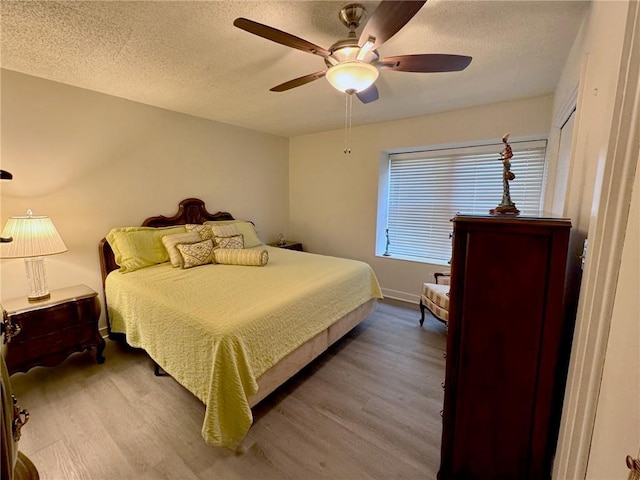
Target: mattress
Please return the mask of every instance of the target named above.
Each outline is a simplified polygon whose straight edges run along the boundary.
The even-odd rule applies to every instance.
[[[169,262],[126,273],[111,272],[104,283],[112,332],[126,334],[129,345],[144,349],[166,372],[200,399],[206,406],[202,437],[212,445],[236,448],[246,434],[253,421],[248,399],[258,391],[257,379],[284,357],[347,314],[372,298],[382,298],[380,287],[370,266],[363,262],[263,246],[255,247],[269,250],[269,263],[263,267],[212,264],[188,269],[173,268]]]

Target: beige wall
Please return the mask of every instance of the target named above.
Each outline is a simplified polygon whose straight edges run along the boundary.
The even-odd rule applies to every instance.
[[[272,241],[288,225],[288,139],[189,116],[9,71],[2,70],[1,167],[13,173],[13,181],[1,183],[1,224],[5,224],[8,216],[24,214],[29,207],[36,213],[50,215],[70,251],[46,259],[50,289],[83,283],[100,292],[101,284],[97,244],[113,226],[138,225],[148,216],[175,214],[179,200],[190,197],[202,198],[210,211],[227,210],[237,217],[256,222],[262,241]],[[23,260],[1,260],[0,299],[27,294]]]
[[[378,198],[378,183],[381,154],[394,149],[470,142],[499,141],[504,133],[510,132],[512,140],[524,137],[546,138],[550,127],[553,100],[551,96],[540,97],[473,108],[353,128],[350,156],[343,153],[343,130],[292,138],[290,144],[290,236],[305,243],[305,248],[312,252],[358,259],[368,262],[375,270],[385,295],[417,303],[422,283],[433,278],[433,272],[447,270],[447,266],[425,264],[375,256],[376,226]],[[359,103],[353,108],[367,108]]]

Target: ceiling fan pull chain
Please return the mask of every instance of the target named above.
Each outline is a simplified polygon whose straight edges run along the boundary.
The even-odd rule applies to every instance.
[[[348,128],[348,152],[350,155],[351,151],[350,145],[352,144],[352,119],[353,97],[353,93],[349,93],[348,97],[349,107],[348,119],[349,123]]]
[[[344,143],[344,147],[343,154],[350,154],[351,152],[350,146],[351,128],[351,121],[352,99],[352,95],[346,92],[345,99],[345,122]]]

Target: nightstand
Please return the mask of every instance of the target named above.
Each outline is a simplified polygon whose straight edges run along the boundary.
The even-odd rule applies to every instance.
[[[277,243],[270,243],[269,245],[273,247],[283,248],[286,249],[299,251],[303,251],[303,247],[302,243],[297,242],[293,241],[286,241],[285,245],[281,245],[276,242]]]
[[[82,351],[97,346],[96,358],[98,363],[104,363],[103,353],[105,346],[105,341],[99,333],[98,324],[101,309],[98,294],[86,285],[79,285],[71,287],[51,291],[49,299],[36,302],[29,302],[26,297],[14,298],[2,302],[5,318],[9,323],[20,326],[20,332],[11,338],[5,349],[5,359],[9,373],[24,372],[35,366],[56,366],[72,353]]]

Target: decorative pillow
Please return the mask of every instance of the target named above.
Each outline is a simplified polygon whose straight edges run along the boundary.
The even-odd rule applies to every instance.
[[[128,227],[114,228],[107,234],[106,238],[114,253],[115,261],[120,267],[119,271],[125,273],[149,266],[169,261],[169,255],[162,242],[162,236],[186,232],[184,226],[158,228],[150,227]]]
[[[269,256],[267,250],[251,249],[215,249],[215,262],[220,264],[231,265],[260,266],[265,266],[268,262]]]
[[[197,232],[202,240],[212,239],[214,235],[212,229],[210,225],[191,224],[187,224],[185,227],[187,232]]]
[[[168,253],[170,262],[174,268],[181,267],[183,266],[183,258],[181,252],[177,249],[177,245],[182,244],[190,244],[199,242],[202,239],[196,230],[191,232],[181,233],[170,235],[166,235],[162,237],[162,241]]]
[[[183,264],[182,268],[186,269],[201,265],[209,264],[214,262],[214,246],[212,240],[208,239],[200,242],[189,244],[178,244],[177,248],[180,252],[183,258]]]
[[[238,235],[242,234],[241,233],[237,225],[238,224],[232,224],[228,225],[206,225],[210,227],[215,237],[228,237]]]
[[[234,236],[222,237],[214,237],[215,244],[216,248],[225,249],[244,249],[244,242],[243,235],[232,235]]]
[[[234,225],[238,228],[239,233],[244,236],[244,245],[246,249],[265,244],[257,236],[255,225],[251,222],[238,220],[232,220],[230,221],[209,221],[205,222],[205,225],[215,226]]]

